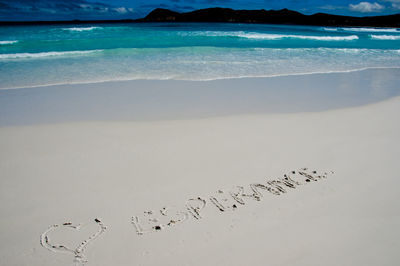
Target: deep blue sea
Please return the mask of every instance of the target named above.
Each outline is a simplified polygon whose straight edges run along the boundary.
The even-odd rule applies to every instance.
[[[388,28],[383,29],[371,28],[336,28],[332,27],[210,23],[145,23],[133,24],[66,25],[26,26],[14,26],[0,27],[0,88],[13,88],[55,84],[96,82],[114,80],[154,79],[207,80],[240,77],[263,77],[296,74],[341,72],[380,67],[400,67],[400,29]]]

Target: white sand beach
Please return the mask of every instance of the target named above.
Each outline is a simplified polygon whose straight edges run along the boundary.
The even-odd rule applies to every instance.
[[[92,95],[89,90],[81,96],[73,89],[52,87],[2,91],[0,95],[1,106],[0,147],[0,265],[94,265],[304,265],[397,265],[400,260],[400,209],[398,188],[400,184],[400,124],[397,117],[400,112],[400,97],[379,93],[388,86],[395,91],[399,76],[372,75],[367,73],[356,80],[333,78],[336,89],[344,85],[354,87],[354,92],[362,89],[365,75],[376,79],[367,82],[376,98],[360,100],[357,95],[341,94],[348,102],[328,94],[296,93],[300,98],[293,97],[288,87],[285,95],[276,99],[276,109],[263,109],[256,92],[249,99],[233,95],[231,102],[222,97],[211,102],[208,88],[204,93],[170,101],[165,98],[148,98],[154,109],[146,109],[120,95],[119,101],[107,97],[108,92],[102,89]],[[230,197],[229,191],[238,191],[237,186],[243,186],[247,194],[251,192],[249,185],[278,179],[302,168],[321,174],[328,173],[326,178],[317,178],[295,188],[285,187],[286,193],[276,195],[263,190],[260,201],[244,196],[245,205],[234,203],[237,207],[221,211],[209,200],[213,195]],[[297,82],[313,91],[319,90],[310,75],[297,77]],[[206,201],[197,218],[189,213],[185,204],[192,198],[191,205],[202,207],[198,197]],[[138,217],[143,229],[151,231],[139,236],[131,218]],[[251,90],[253,84],[267,84],[248,79],[241,88]],[[285,112],[277,107],[285,103],[293,110]],[[200,108],[202,99],[210,103],[208,107]],[[23,98],[35,91],[37,98]],[[227,206],[233,202],[232,196],[228,201],[220,201]],[[103,109],[96,105],[103,96]],[[263,99],[272,99],[266,93]],[[296,77],[290,83],[296,85]]]

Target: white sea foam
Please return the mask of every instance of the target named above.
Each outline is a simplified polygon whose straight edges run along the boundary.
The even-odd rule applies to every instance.
[[[62,30],[71,31],[81,32],[84,31],[91,31],[97,29],[102,29],[102,27],[96,27],[92,26],[94,27],[78,27],[66,28],[62,28]]]
[[[339,29],[345,31],[362,32],[396,32],[400,33],[400,31],[395,28],[350,28],[344,27]]]
[[[0,60],[3,59],[16,59],[35,58],[56,57],[80,55],[84,55],[102,51],[104,50],[89,50],[87,51],[71,51],[55,52],[51,52],[31,53],[22,53],[4,54],[0,54]]]
[[[328,31],[338,31],[338,28],[330,28],[324,27],[323,30]]]
[[[288,35],[273,34],[269,34],[251,33],[242,33],[235,35],[238,37],[252,39],[257,39],[274,40],[281,39],[288,36]]]
[[[323,36],[301,35],[292,35],[270,34],[248,33],[244,34],[240,34],[236,36],[250,39],[260,39],[273,40],[277,40],[286,38],[297,39],[307,40],[328,41],[342,41],[357,40],[358,36],[354,35],[346,36]]]
[[[3,45],[14,44],[18,42],[18,40],[11,40],[9,41],[0,41],[0,45]]]
[[[108,49],[93,55],[103,60],[91,60],[91,55],[73,55],[56,57],[32,58],[10,59],[0,60],[3,64],[34,61],[43,61],[28,67],[22,66],[18,72],[13,75],[8,75],[7,67],[4,67],[5,71],[0,71],[1,88],[6,88],[50,84],[80,83],[116,80],[153,79],[194,80],[212,80],[242,77],[267,77],[319,73],[332,73],[382,67],[400,67],[400,49],[336,48],[319,47],[315,48],[271,48],[267,47],[233,48],[207,46],[203,47],[189,47],[155,48],[126,48]],[[62,62],[64,58],[72,58],[79,60],[79,64],[69,64]],[[59,66],[54,69],[53,65]],[[128,65],[131,67],[120,67]],[[164,62],[161,66],[159,62]]]
[[[370,38],[376,40],[400,40],[400,35],[370,35]]]
[[[298,35],[290,34],[292,35],[279,34],[259,33],[253,32],[235,31],[231,32],[221,31],[205,31],[203,32],[181,33],[181,35],[186,36],[188,35],[193,36],[229,37],[235,37],[251,39],[268,40],[292,39],[314,40],[319,41],[345,41],[356,40],[359,38],[357,35],[341,36],[324,36],[302,35]]]

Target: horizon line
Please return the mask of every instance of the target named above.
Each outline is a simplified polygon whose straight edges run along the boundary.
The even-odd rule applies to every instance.
[[[239,11],[288,11],[300,13],[301,15],[308,16],[313,16],[319,14],[333,16],[353,18],[364,18],[385,17],[397,15],[400,15],[400,12],[391,14],[383,15],[377,15],[369,16],[371,15],[361,16],[356,16],[340,15],[321,12],[317,12],[309,15],[303,13],[299,11],[293,10],[287,8],[277,9],[241,9],[237,9],[218,7],[211,7],[207,8],[196,9],[191,11],[185,12],[180,12],[165,8],[156,8],[152,10],[145,16],[141,18],[135,18],[113,19],[81,19],[57,20],[0,20],[0,26],[8,25],[39,24],[63,24],[96,23],[116,23],[120,22],[139,23],[144,22],[143,20],[151,13],[156,10],[166,10],[177,13],[181,14],[185,14],[193,12],[202,10],[215,9],[221,9]],[[235,23],[235,22],[225,22],[228,23]],[[196,23],[202,23],[201,21]],[[220,23],[225,23],[224,21]],[[237,24],[241,22],[236,22]],[[253,24],[258,24],[257,22]]]

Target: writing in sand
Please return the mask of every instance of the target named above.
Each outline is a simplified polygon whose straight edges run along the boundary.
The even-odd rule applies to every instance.
[[[299,170],[294,170],[276,179],[268,179],[262,183],[252,183],[246,186],[237,186],[233,189],[226,191],[220,189],[206,197],[199,196],[188,199],[183,205],[181,209],[173,208],[174,212],[168,207],[163,207],[156,211],[150,210],[146,210],[140,215],[132,216],[130,221],[134,228],[137,235],[142,235],[163,230],[180,224],[191,218],[198,221],[203,218],[203,210],[208,206],[215,208],[221,213],[238,209],[241,206],[245,206],[248,200],[261,201],[263,197],[263,193],[269,193],[273,195],[278,196],[286,193],[308,183],[315,182],[327,178],[329,174],[333,174],[333,171],[327,172],[312,170],[308,168],[302,168]],[[54,231],[62,229],[72,229],[80,231],[83,225],[70,222],[52,225],[40,236],[40,244],[45,248],[53,252],[70,253],[74,258],[75,265],[84,265],[87,261],[84,254],[87,246],[96,240],[102,234],[107,231],[107,228],[100,219],[95,218],[93,224],[97,227],[97,231],[91,235],[74,248],[66,245],[52,242],[50,236]]]

